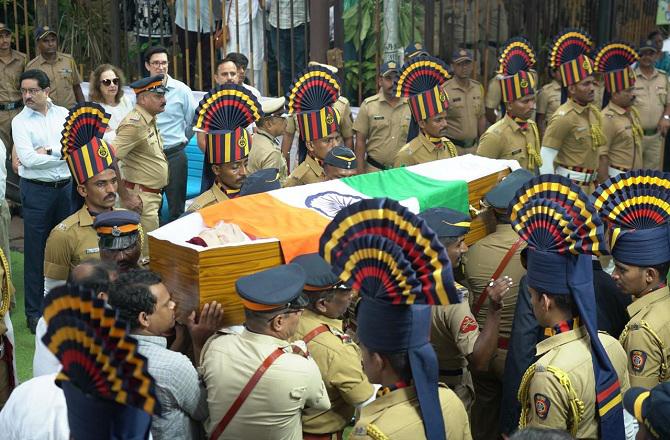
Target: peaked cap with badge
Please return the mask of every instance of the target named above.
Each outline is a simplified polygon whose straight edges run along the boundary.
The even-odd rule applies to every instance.
[[[80,185],[103,171],[112,167],[114,163],[114,152],[103,138],[109,122],[110,117],[101,105],[91,102],[77,103],[70,109],[61,134],[61,158],[65,160],[76,183]],[[75,204],[75,208],[79,210],[85,201],[76,190],[76,186],[73,186],[72,200]]]
[[[595,70],[603,74],[604,78],[606,94],[603,98],[603,107],[606,106],[611,94],[633,87],[635,83],[635,74],[631,66],[639,59],[637,52],[631,45],[622,41],[615,41],[605,44],[596,50],[595,55]]]
[[[239,196],[243,196],[265,192],[280,189],[281,185],[279,178],[279,172],[277,168],[268,168],[259,170],[247,176],[240,189]]]
[[[658,265],[670,262],[670,173],[650,170],[632,170],[611,178],[599,186],[594,193],[595,200],[594,204],[601,216],[609,225],[609,239],[612,256],[622,263],[641,267]]]
[[[592,256],[604,255],[607,251],[603,223],[586,194],[574,183],[567,178],[557,175],[541,175],[530,180],[520,188],[511,204],[511,220],[513,229],[528,243],[527,266],[527,285],[539,292],[571,296],[579,313],[579,320],[585,327],[589,337],[595,381],[596,409],[600,425],[600,435],[604,438],[620,439],[625,437],[621,402],[622,396],[617,374],[598,336],[597,314],[593,284]],[[528,388],[528,383],[533,374],[525,373],[519,393]],[[522,402],[521,424],[525,424],[528,402]]]
[[[500,81],[503,102],[508,103],[522,98],[526,96],[535,94],[536,85],[535,76],[529,72],[536,66],[536,60],[535,53],[530,42],[522,37],[515,37],[504,43],[502,51],[498,61],[499,65],[498,72],[501,76]]]
[[[146,77],[129,84],[129,87],[131,87],[136,95],[146,92],[152,92],[158,94],[165,94],[167,90],[165,86],[166,79],[164,74],[160,74],[150,77]]]
[[[311,253],[298,256],[291,261],[292,264],[297,264],[303,268],[307,276],[304,288],[304,291],[309,294],[311,292],[319,292],[344,287],[338,276],[334,273],[331,265],[327,262],[317,253]]]
[[[487,193],[482,201],[482,206],[490,207],[508,212],[509,206],[517,191],[527,182],[534,177],[533,173],[523,168],[520,168],[510,173]]]
[[[55,30],[48,26],[37,26],[35,29],[34,34],[35,40],[38,41],[42,39],[48,35],[51,34],[57,35],[57,33]]]
[[[115,250],[124,250],[135,244],[139,240],[141,249],[143,240],[140,219],[140,215],[134,211],[126,210],[114,210],[98,214],[95,218],[93,226],[98,235],[100,249]]]
[[[404,50],[404,57],[405,63],[411,58],[418,56],[428,56],[430,55],[424,48],[423,44],[419,42],[411,42]]]
[[[205,158],[201,188],[204,192],[214,184],[215,177],[211,169],[211,164],[224,164],[238,161],[247,157],[251,147],[251,139],[248,134],[246,127],[259,119],[263,116],[261,106],[255,96],[244,87],[234,84],[224,84],[217,87],[206,94],[200,102],[195,112],[194,121],[194,129],[206,132]]]
[[[349,148],[345,146],[336,146],[330,150],[324,159],[324,165],[329,165],[338,168],[350,170],[351,169],[356,169],[357,165],[357,159],[355,153]]]
[[[331,134],[339,131],[341,114],[332,107],[339,97],[341,92],[341,88],[339,80],[331,70],[321,65],[315,65],[305,69],[294,81],[286,98],[288,102],[288,113],[296,116],[301,140],[308,141],[324,138]]]
[[[56,384],[63,389],[67,406],[68,422],[72,438],[146,439],[150,436],[151,416],[160,413],[160,405],[156,395],[154,380],[148,371],[148,360],[138,352],[137,341],[130,335],[127,323],[118,318],[118,312],[105,306],[104,300],[95,297],[92,290],[70,285],[55,287],[45,298],[44,315],[48,328],[42,339],[44,343],[63,365],[56,378]]]
[[[283,310],[295,310],[304,309],[309,301],[303,296],[303,290],[306,280],[306,274],[302,267],[296,264],[291,263],[278,266],[239,278],[235,284],[237,292],[241,299],[244,308],[259,312],[275,312]]]
[[[407,143],[418,135],[418,121],[425,120],[447,110],[449,105],[447,92],[443,90],[444,83],[451,77],[444,62],[439,59],[425,55],[421,55],[412,58],[404,64],[400,70],[400,75],[396,80],[394,86],[396,97],[407,97],[413,117],[408,132]]]
[[[549,62],[551,68],[559,70],[562,84],[562,90],[561,103],[565,102],[567,98],[567,92],[566,88],[581,81],[594,73],[594,66],[593,62],[589,57],[593,47],[593,42],[589,34],[579,29],[569,28],[562,31],[555,37],[550,51]]]
[[[361,295],[357,313],[357,333],[362,344],[370,351],[382,353],[407,352],[423,421],[425,435],[430,440],[445,439],[445,424],[438,395],[438,365],[436,355],[430,342],[431,305],[446,305],[460,302],[446,250],[424,220],[395,201],[388,199],[366,199],[343,208],[326,228],[320,240],[319,253],[332,267],[341,280]]]
[[[470,215],[450,208],[438,207],[440,208],[430,208],[420,213],[420,215],[426,222],[431,229],[436,233],[439,238],[451,238],[460,237],[466,234],[470,231],[471,223],[471,219]]]

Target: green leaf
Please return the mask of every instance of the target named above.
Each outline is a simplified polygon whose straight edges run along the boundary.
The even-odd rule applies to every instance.
[[[360,37],[359,37],[361,41],[365,40],[370,29],[372,20],[371,14],[365,14],[362,16],[362,20],[360,33]]]

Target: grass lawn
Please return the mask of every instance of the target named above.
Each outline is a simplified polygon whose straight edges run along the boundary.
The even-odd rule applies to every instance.
[[[11,251],[12,281],[16,289],[16,306],[11,313],[11,318],[14,329],[15,341],[15,352],[18,376],[21,383],[32,377],[32,364],[34,349],[34,335],[31,334],[26,325],[24,298],[24,282],[23,278],[24,266],[24,254],[16,251]]]

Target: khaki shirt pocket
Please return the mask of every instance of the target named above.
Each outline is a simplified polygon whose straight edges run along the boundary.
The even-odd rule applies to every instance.
[[[666,105],[667,97],[667,89],[659,87],[657,87],[657,95],[661,106],[665,106]]]

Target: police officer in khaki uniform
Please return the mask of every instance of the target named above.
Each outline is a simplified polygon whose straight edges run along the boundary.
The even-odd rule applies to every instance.
[[[440,59],[424,56],[416,56],[404,65],[396,87],[396,94],[408,98],[412,119],[409,130],[410,136],[414,133],[419,133],[399,150],[394,160],[394,167],[408,166],[458,156],[456,146],[447,138],[447,110],[449,103],[447,94],[442,87],[449,77],[445,64]]]
[[[643,168],[660,170],[663,162],[663,155],[664,139],[670,126],[670,86],[666,71],[656,69],[654,65],[658,52],[652,40],[642,41],[638,49],[640,58],[637,66],[634,70],[636,82],[633,90],[636,98],[634,105],[639,112],[642,129],[644,130],[643,145]]]
[[[301,139],[305,141],[307,155],[305,159],[289,176],[285,184],[286,187],[296,186],[325,181],[326,177],[323,168],[323,161],[330,150],[339,144],[340,135],[339,130],[344,117],[336,107],[340,99],[334,100],[339,94],[339,83],[330,70],[319,66],[313,66],[307,68],[296,80],[291,88],[288,105],[289,113],[294,114],[297,121]],[[320,96],[321,99],[307,99],[305,95]],[[300,84],[301,89],[297,90],[296,84]]]
[[[100,105],[93,103],[83,103],[74,107],[66,120],[62,143],[66,145],[62,153],[76,182],[76,194],[73,198],[78,204],[72,208],[79,208],[76,212],[65,219],[52,230],[46,242],[44,264],[44,283],[45,295],[54,287],[63,283],[67,280],[71,269],[86,259],[99,258],[98,237],[93,227],[94,218],[100,213],[113,210],[118,189],[117,175],[114,169],[114,152],[102,138],[107,124],[105,111]],[[87,140],[84,134],[90,135],[98,131],[96,135]]]
[[[340,136],[339,143],[348,147],[354,150],[353,133],[353,118],[350,105],[348,99],[340,94],[338,85],[337,100],[330,105],[340,114],[340,124],[337,130]],[[296,131],[297,117],[290,117],[287,122],[286,128],[283,134],[281,149],[288,164],[290,161],[290,152]],[[332,80],[339,81],[335,76],[339,70],[336,67],[326,64],[310,61],[307,68],[314,68],[329,72]],[[300,164],[306,159],[309,154],[302,144],[305,139],[299,138],[298,164]]]
[[[333,180],[353,176],[357,174],[357,160],[356,156],[352,150],[344,146],[336,146],[327,154],[323,162],[323,167],[326,180]]]
[[[600,159],[598,175],[612,177],[622,172],[643,167],[642,148],[643,130],[640,123],[639,113],[633,106],[635,98],[633,91],[635,76],[630,66],[636,61],[637,55],[633,48],[624,43],[617,42],[605,45],[600,49],[596,57],[597,68],[603,72],[606,92],[605,99],[610,99],[603,111],[603,129],[607,142],[599,150]]]
[[[0,23],[0,139],[10,152],[13,144],[11,133],[11,121],[19,112],[23,105],[21,94],[19,88],[19,78],[25,69],[26,61],[27,63],[26,55],[18,51],[11,49],[12,32],[4,23]]]
[[[436,358],[430,340],[431,303],[446,307],[461,300],[454,286],[449,259],[443,246],[438,242],[423,220],[394,201],[387,199],[362,200],[341,210],[326,230],[322,238],[321,255],[329,262],[340,279],[359,292],[361,299],[357,307],[357,335],[360,341],[363,369],[370,382],[383,385],[374,401],[359,409],[350,439],[392,439],[397,440],[470,439],[469,421],[463,405],[453,391],[438,382]],[[414,255],[434,255],[430,262]],[[374,233],[368,232],[371,225],[376,225]],[[403,271],[396,270],[400,261],[403,266]]]
[[[515,49],[523,45],[530,51],[531,57],[525,56],[520,50],[512,50],[511,45],[504,48],[501,60],[501,76],[499,85],[501,90],[506,112],[504,117],[487,129],[480,139],[477,151],[478,155],[495,159],[508,159],[517,160],[522,167],[534,173],[538,173],[541,163],[539,130],[532,118],[535,107],[535,77],[530,71],[534,64],[534,54],[528,41],[518,38],[513,42]]]
[[[560,73],[558,69],[547,68],[551,81],[543,86],[537,93],[537,97],[536,120],[542,137],[546,128],[548,122],[561,104],[561,82]]]
[[[133,211],[125,210],[114,210],[104,212],[96,216],[93,226],[97,235],[101,261],[106,262],[115,267],[118,273],[124,273],[133,270],[147,267],[149,261],[147,257],[141,258],[144,238],[142,231],[139,214]]]
[[[355,413],[354,409],[373,397],[374,389],[362,370],[360,349],[344,331],[341,317],[350,305],[352,294],[351,290],[341,283],[328,264],[317,254],[305,254],[295,258],[292,262],[302,267],[307,275],[305,286],[303,292],[309,300],[309,304],[303,313],[293,340],[303,340],[307,345],[308,351],[318,365],[331,402],[331,408],[327,411],[305,410],[302,417],[304,439],[312,440],[321,439],[342,439],[343,431]]]
[[[457,147],[459,155],[474,153],[479,136],[486,130],[486,122],[484,104],[484,89],[482,84],[475,80],[471,79],[473,68],[473,56],[471,51],[466,49],[457,49],[452,55],[452,60],[451,64],[454,75],[446,84],[444,88],[448,95],[449,103],[449,110],[447,114],[447,136]]]
[[[611,252],[616,266],[611,276],[624,293],[633,296],[634,300],[627,309],[631,318],[619,338],[628,357],[628,373],[631,385],[648,388],[670,380],[670,327],[668,316],[670,309],[670,292],[667,285],[667,274],[670,267],[670,249],[666,244],[670,238],[668,225],[670,218],[664,207],[670,199],[667,188],[670,183],[670,174],[664,173],[659,175],[650,170],[634,170],[610,179],[597,189],[595,206],[600,209],[600,216],[612,223],[617,234],[611,237]]]
[[[494,274],[509,276],[513,281],[509,291],[505,296],[501,314],[498,336],[497,350],[486,372],[473,372],[473,380],[476,398],[471,411],[473,438],[478,439],[498,438],[502,396],[503,376],[519,289],[519,282],[525,274],[520,255],[524,246],[510,225],[508,206],[517,190],[534,175],[530,172],[521,168],[512,172],[487,193],[482,203],[489,210],[488,214],[495,218],[495,231],[473,244],[463,258],[464,280],[471,292],[470,301],[473,313],[480,327],[485,325],[489,307],[488,303],[480,300],[481,293],[486,290]]]
[[[14,340],[13,334],[8,334],[9,329],[12,328],[9,312],[15,290],[11,280],[10,271],[10,264],[1,248],[0,251],[0,344],[2,348],[0,351],[0,410],[2,409],[12,391],[17,384],[16,375],[14,364],[14,354],[13,350]]]
[[[248,173],[249,152],[252,147],[252,139],[245,127],[261,118],[260,105],[250,90],[238,85],[229,83],[218,87],[204,96],[195,112],[196,123],[194,129],[201,130],[206,134],[205,143],[205,158],[201,186],[208,189],[197,197],[189,207],[187,211],[192,212],[213,204],[238,196]],[[236,102],[235,106],[225,104],[229,102]]]
[[[302,417],[304,409],[310,408],[319,414],[331,408],[328,394],[317,365],[307,353],[305,345],[301,340],[291,344],[287,341],[294,336],[303,312],[308,302],[302,293],[306,278],[304,270],[296,264],[280,265],[236,280],[236,288],[244,307],[245,327],[240,334],[219,333],[211,337],[202,349],[199,371],[206,387],[209,416],[204,425],[209,437],[222,439],[261,438],[270,439],[303,440]],[[231,406],[240,397],[242,401],[237,410],[231,413]],[[250,392],[245,395],[242,389],[251,385]],[[253,378],[260,370],[261,376]]]
[[[267,99],[261,104],[264,116],[256,122],[256,131],[252,136],[252,142],[253,148],[250,149],[247,171],[253,173],[262,169],[273,168],[278,169],[280,182],[283,185],[288,176],[288,169],[286,161],[281,152],[279,137],[284,132],[287,122],[284,112],[285,98],[277,98]]]
[[[543,137],[541,150],[542,162],[541,173],[554,173],[567,177],[584,188],[589,193],[593,191],[596,180],[599,161],[598,149],[608,142],[602,131],[602,116],[598,106],[594,104],[595,94],[594,69],[593,62],[588,56],[585,47],[592,45],[589,35],[567,29],[556,37],[552,54],[558,54],[550,60],[553,67],[560,70],[563,88],[567,88],[568,100],[558,108],[548,125]],[[576,38],[563,38],[564,34],[571,33],[581,36],[581,42]]]
[[[144,232],[148,233],[158,228],[159,224],[158,214],[162,199],[162,192],[168,181],[168,163],[163,150],[162,140],[156,124],[156,115],[165,110],[165,100],[164,75],[157,76],[142,79],[130,84],[136,95],[136,106],[122,121],[117,129],[117,135],[114,144],[122,178],[118,191],[123,204],[129,209],[135,210],[141,213],[141,221]],[[144,244],[143,254],[148,256],[148,243]]]
[[[622,394],[630,387],[626,370],[626,354],[617,340],[606,334],[598,334],[596,322],[597,317],[593,281],[592,256],[585,252],[597,254],[607,251],[603,225],[587,195],[567,178],[555,175],[538,176],[528,182],[511,203],[511,219],[514,230],[528,242],[527,265],[527,282],[534,314],[546,337],[536,347],[538,359],[524,374],[518,393],[521,408],[520,427],[554,428],[568,431],[573,437],[583,439],[625,439],[624,411],[621,403]],[[546,186],[551,186],[553,199],[544,198],[541,193]],[[579,215],[572,214],[574,205],[581,207]],[[581,229],[578,234],[569,233],[577,228]]]
[[[396,62],[387,62],[380,67],[379,85],[380,89],[378,93],[364,100],[359,110],[353,127],[356,132],[356,155],[359,159],[358,173],[370,172],[392,168],[395,157],[398,151],[406,142],[411,116],[410,110],[406,98],[400,98],[395,95],[394,84],[398,77],[398,68]]]
[[[35,30],[34,34],[39,55],[30,61],[26,66],[26,70],[33,69],[38,69],[44,71],[50,79],[51,86],[51,91],[49,95],[54,104],[70,109],[75,103],[84,101],[84,96],[80,85],[82,81],[75,61],[71,55],[58,52],[58,38],[56,32],[48,26],[38,26]]]
[[[468,290],[456,282],[457,288],[464,299],[461,303],[446,307],[434,307],[432,311],[431,342],[437,354],[440,380],[453,389],[462,401],[469,412],[475,399],[471,371],[485,370],[496,352],[502,304],[502,296],[508,292],[512,286],[512,280],[504,277],[487,285],[487,295],[491,302],[481,331],[470,307]],[[446,208],[431,208],[420,214],[427,224],[435,233],[446,249],[453,268],[460,272],[463,258],[468,249],[464,241],[465,237],[470,228],[470,215]]]
[[[489,124],[494,124],[498,119],[498,114],[500,111],[502,100],[501,92],[499,84],[499,74],[497,74],[491,78],[487,84],[485,96],[485,116]]]

